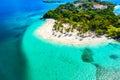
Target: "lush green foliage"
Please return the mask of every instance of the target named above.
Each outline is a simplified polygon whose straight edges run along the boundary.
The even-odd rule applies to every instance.
[[[113,38],[120,38],[120,17],[115,15],[113,11],[115,5],[111,3],[105,2],[99,2],[99,4],[103,4],[108,6],[108,8],[106,9],[94,9],[93,6],[94,2],[89,2],[79,3],[73,2],[75,3],[69,3],[61,5],[57,8],[55,10],[51,10],[47,12],[44,16],[44,18],[53,18],[59,21],[54,25],[54,28],[57,30],[61,29],[59,30],[62,32],[62,27],[63,27],[62,23],[68,23],[72,25],[72,29],[71,27],[68,31],[67,29],[68,32],[73,30],[74,29],[78,30],[80,34],[81,33],[84,33],[89,31],[93,31],[94,32],[98,35],[108,34],[106,35]],[[60,26],[61,28],[59,28]]]

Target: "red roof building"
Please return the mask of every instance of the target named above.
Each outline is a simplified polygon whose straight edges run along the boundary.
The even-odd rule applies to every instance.
[[[94,9],[107,9],[108,6],[107,5],[95,4],[93,6]]]

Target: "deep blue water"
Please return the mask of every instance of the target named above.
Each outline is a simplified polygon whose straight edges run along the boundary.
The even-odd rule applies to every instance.
[[[0,80],[27,80],[26,73],[27,62],[26,57],[22,51],[21,53],[21,41],[23,37],[24,33],[29,26],[34,23],[40,20],[40,16],[41,18],[43,14],[49,10],[54,8],[58,6],[60,4],[52,4],[42,3],[42,0],[0,0]],[[120,4],[120,1],[118,0],[112,0],[112,2],[119,4]],[[71,1],[69,0],[68,0],[64,2]],[[98,61],[99,63],[99,60]]]
[[[27,73],[26,75],[27,69],[26,71],[27,66],[27,62],[26,57],[22,51],[21,53],[21,46],[22,36],[23,38],[24,33],[29,26],[35,22],[39,21],[43,14],[49,10],[50,9],[54,8],[58,6],[58,4],[54,4],[50,5],[51,4],[42,3],[42,0],[0,0],[0,80],[27,80]]]

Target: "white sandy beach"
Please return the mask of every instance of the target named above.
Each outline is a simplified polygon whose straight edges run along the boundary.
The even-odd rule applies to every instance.
[[[96,37],[91,36],[83,37],[85,38],[81,37],[80,37],[72,33],[71,34],[67,33],[63,34],[64,33],[57,32],[53,30],[52,29],[55,22],[55,20],[53,19],[47,19],[46,23],[41,26],[35,31],[35,35],[38,37],[40,37],[46,40],[49,40],[54,42],[63,44],[76,45],[92,45],[103,44],[108,43],[114,40],[110,39],[109,39],[104,36],[98,37],[94,36]]]

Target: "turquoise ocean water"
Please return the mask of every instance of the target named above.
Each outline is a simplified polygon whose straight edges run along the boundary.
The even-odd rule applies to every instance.
[[[29,27],[25,33],[23,38],[22,45],[23,52],[24,52],[27,59],[28,65],[27,70],[28,76],[28,80],[120,80],[120,43],[116,43],[112,42],[107,44],[101,44],[97,46],[83,46],[85,47],[79,46],[70,46],[58,44],[55,44],[52,42],[41,39],[37,37],[36,37],[34,33],[37,28],[45,23],[45,21],[43,20],[41,20],[34,23]],[[91,62],[87,62],[83,61],[82,56],[83,54],[87,54],[85,53],[91,53],[91,55],[86,55],[86,56],[94,61]],[[54,10],[54,7],[50,8],[52,9],[53,8]],[[42,13],[41,15],[43,15]]]
[[[53,42],[40,39],[34,35],[34,33],[37,28],[45,23],[45,21],[40,19],[44,14],[46,12],[51,9],[53,9],[60,5],[59,3],[55,4],[51,4],[43,3],[42,0],[0,0],[0,80],[120,80],[120,49],[120,44],[118,43],[110,43],[106,45],[102,44],[98,46],[88,46],[80,47],[55,44]],[[92,62],[86,62],[82,59],[83,57],[81,56],[85,56],[87,59],[91,61]],[[115,3],[120,4],[120,0],[110,0]],[[118,13],[119,13],[119,9],[118,9],[114,11]],[[73,0],[67,0],[64,2],[68,2]]]

